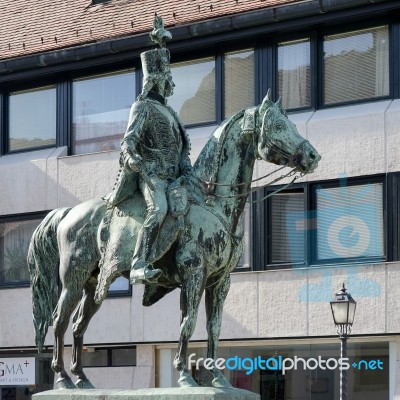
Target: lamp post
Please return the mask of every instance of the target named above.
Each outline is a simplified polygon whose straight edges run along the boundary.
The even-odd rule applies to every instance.
[[[344,282],[342,289],[338,292],[330,303],[334,322],[341,341],[341,358],[347,358],[347,341],[348,335],[350,335],[355,313],[356,306],[356,302],[346,290]],[[347,400],[347,370],[342,369],[340,372],[340,400]]]

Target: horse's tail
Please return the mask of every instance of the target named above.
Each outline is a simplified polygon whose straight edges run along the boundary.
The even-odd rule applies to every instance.
[[[60,208],[52,211],[46,216],[33,233],[29,247],[27,259],[30,274],[33,314],[33,319],[35,330],[35,341],[39,352],[42,351],[48,328],[53,322],[53,313],[58,301],[58,280],[59,254],[57,240],[57,229],[60,222],[67,214],[71,208]]]

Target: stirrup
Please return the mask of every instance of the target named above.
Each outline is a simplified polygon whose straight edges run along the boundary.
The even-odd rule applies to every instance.
[[[146,267],[136,269],[132,269],[130,273],[130,280],[131,284],[152,283],[156,283],[158,279],[162,273],[161,269],[153,269],[153,268],[149,266],[144,266]]]

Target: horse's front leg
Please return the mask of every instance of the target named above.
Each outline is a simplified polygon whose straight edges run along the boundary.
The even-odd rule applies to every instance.
[[[187,369],[187,350],[189,341],[193,333],[195,328],[200,301],[205,285],[205,271],[201,269],[196,269],[194,273],[190,273],[184,283],[181,290],[181,296],[180,300],[181,304],[181,314],[180,339],[178,349],[174,361],[174,367],[179,371],[180,376],[178,383],[181,387],[199,386],[197,384]]]
[[[216,286],[211,285],[206,290],[206,295],[205,300],[206,308],[207,324],[208,340],[207,357],[215,361],[216,359],[218,343],[221,327],[222,320],[223,306],[225,300],[230,287],[230,277],[229,275],[217,283]],[[232,387],[232,386],[221,371],[214,364],[212,371],[213,376],[212,385],[215,387]]]

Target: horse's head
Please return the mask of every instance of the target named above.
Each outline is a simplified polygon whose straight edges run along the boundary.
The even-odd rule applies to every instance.
[[[288,119],[280,101],[275,103],[270,100],[270,89],[258,110],[258,114],[259,134],[257,146],[257,154],[260,158],[278,165],[286,165],[304,173],[312,172],[316,168],[321,157],[312,145],[298,133],[296,126]]]

